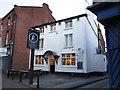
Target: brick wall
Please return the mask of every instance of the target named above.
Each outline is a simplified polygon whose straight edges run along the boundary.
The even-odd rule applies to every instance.
[[[29,50],[30,49],[26,48],[27,44],[27,39],[28,29],[29,29],[34,26],[49,22],[51,22],[55,21],[54,16],[53,18],[52,14],[51,10],[50,10],[48,5],[44,3],[42,7],[35,7],[23,6],[19,6],[15,5],[13,10],[6,16],[2,19],[3,24],[4,24],[6,25],[3,26],[8,28],[6,29],[2,32],[2,45],[5,45],[6,43],[5,44],[6,40],[5,42],[6,36],[6,31],[8,30],[12,30],[10,31],[9,32],[9,43],[12,42],[13,42],[13,53],[12,64],[12,68],[17,69],[27,69],[29,64]],[[13,17],[14,24],[9,27],[8,26],[6,23],[8,22],[8,20],[9,16]],[[11,37],[11,42],[10,40]]]

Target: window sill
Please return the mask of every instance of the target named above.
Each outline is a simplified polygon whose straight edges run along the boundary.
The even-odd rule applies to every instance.
[[[43,48],[39,48],[39,50],[43,50]]]
[[[51,31],[48,33],[53,33],[57,31]]]
[[[74,47],[72,46],[67,46],[69,47],[64,47],[64,49],[69,49]]]
[[[63,29],[66,31],[67,30],[70,30],[74,28],[72,27],[68,28]]]
[[[40,65],[42,64],[38,65],[40,64],[36,64],[33,66],[41,66],[42,67],[46,65]]]
[[[44,35],[44,33],[40,33],[40,35]]]
[[[62,65],[62,67],[72,68],[76,68],[78,66],[74,65]]]

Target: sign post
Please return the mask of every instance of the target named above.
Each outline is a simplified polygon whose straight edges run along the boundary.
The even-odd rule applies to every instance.
[[[39,32],[36,30],[29,30],[28,33],[28,39],[27,44],[27,48],[31,49],[31,55],[30,68],[29,82],[29,84],[33,84],[33,76],[34,72],[33,74],[34,64],[34,49],[38,49],[39,47]]]

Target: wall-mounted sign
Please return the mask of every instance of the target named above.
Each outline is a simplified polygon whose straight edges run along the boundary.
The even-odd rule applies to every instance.
[[[28,36],[27,47],[33,49],[38,49],[39,47],[39,35],[40,35],[39,31],[35,30],[29,30],[28,32]]]

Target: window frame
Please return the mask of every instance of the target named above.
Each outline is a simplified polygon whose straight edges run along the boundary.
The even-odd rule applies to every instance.
[[[72,19],[70,20],[66,20],[65,23],[65,30],[68,30],[73,28],[73,23]]]
[[[5,43],[7,45],[9,42],[9,31],[10,30],[6,31]]]
[[[77,61],[76,54],[74,53],[62,53],[61,56],[61,65],[63,66],[72,67],[76,67],[77,65]],[[73,61],[74,65],[73,66],[72,62],[72,59],[74,59],[74,63]],[[65,59],[64,63],[65,61],[65,64],[63,64],[63,59],[64,61]],[[74,56],[75,57],[71,57],[73,54]],[[71,60],[67,61],[69,58],[70,59]],[[71,56],[69,57],[68,56],[69,54]],[[63,57],[64,54],[65,57]],[[70,62],[70,64],[67,63]]]
[[[35,55],[35,65],[37,65],[44,66],[45,64],[45,59],[41,56],[43,55]],[[37,64],[38,62],[42,63],[41,64]],[[37,60],[39,59],[39,61]],[[38,57],[38,58],[37,59],[37,57]],[[43,60],[43,61],[42,62],[42,60]]]
[[[43,49],[44,47],[44,38],[41,38],[39,42],[40,43],[39,48],[39,49]]]
[[[51,24],[50,27],[50,32],[56,32],[56,22],[55,24]]]
[[[71,34],[64,34],[65,41],[64,46],[64,48],[73,48],[73,33],[69,33]],[[72,37],[70,41],[70,35]],[[67,38],[66,39],[66,37],[67,37]]]

